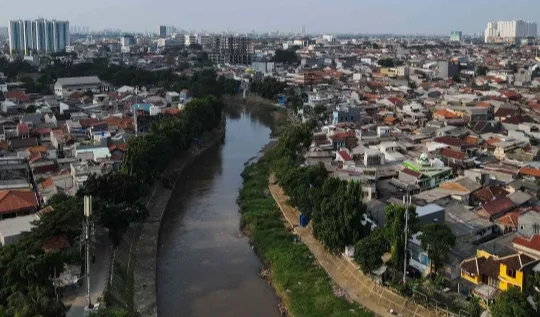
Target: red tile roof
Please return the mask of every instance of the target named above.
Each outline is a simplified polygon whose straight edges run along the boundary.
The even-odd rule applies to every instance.
[[[532,176],[536,178],[540,178],[540,169],[533,168],[529,167],[524,167],[520,169],[518,173],[521,175],[530,176]]]
[[[115,144],[111,145],[108,147],[111,152],[115,150],[119,150],[123,152],[126,152],[128,147],[128,143],[118,143],[120,144]]]
[[[17,130],[18,128],[19,133],[25,133],[23,134],[29,133],[29,128],[27,124],[25,123],[21,123],[17,125]]]
[[[0,193],[0,214],[11,213],[23,210],[37,207],[38,203],[34,192],[30,191],[29,192],[21,191],[2,190]]]
[[[511,199],[504,197],[506,198],[499,198],[492,201],[488,202],[481,206],[481,210],[482,209],[490,216],[492,216],[502,212],[507,211],[515,207],[515,205],[512,200],[509,200]]]
[[[513,243],[520,245],[533,250],[540,251],[540,235],[536,234],[529,238],[520,236],[516,236],[513,240]]]
[[[338,155],[345,161],[352,161],[352,157],[345,151],[338,151]]]
[[[458,147],[462,145],[462,143],[460,139],[453,137],[444,136],[442,137],[438,137],[433,140],[436,142],[446,144],[451,146],[455,146]]]
[[[444,148],[440,150],[440,153],[443,157],[456,159],[460,160],[464,160],[465,158],[465,153],[458,151],[451,150],[451,149]]]
[[[404,171],[404,173],[414,177],[420,177],[421,175],[421,173],[414,171],[408,168],[406,168],[402,170],[403,173]]]
[[[4,95],[6,99],[11,99],[26,102],[30,101],[30,97],[26,95],[23,91],[7,91],[9,92],[4,92]]]

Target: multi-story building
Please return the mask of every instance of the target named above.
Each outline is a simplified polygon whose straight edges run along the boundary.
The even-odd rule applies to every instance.
[[[211,52],[209,55],[210,60],[216,63],[221,64],[225,63],[232,64],[242,64],[247,65],[250,61],[250,39],[246,37],[224,36],[213,37],[211,41]]]
[[[122,47],[129,47],[136,44],[136,40],[134,36],[132,35],[123,35],[120,40]]]
[[[515,20],[511,21],[494,21],[488,22],[487,26],[484,33],[485,43],[501,43],[505,42],[510,43],[515,43],[524,38],[537,38],[537,23],[520,20]]]
[[[38,19],[36,20],[14,20],[9,22],[9,38],[10,52],[28,55],[32,55],[33,52],[41,52],[45,53],[58,52],[65,50],[66,46],[70,45],[70,35],[69,22],[53,20]]]
[[[184,36],[184,44],[186,47],[192,44],[197,44],[197,37],[196,35],[186,34]]]
[[[157,32],[159,37],[162,38],[166,37],[167,35],[167,26],[161,25],[159,26],[158,27],[158,32]]]
[[[211,39],[209,35],[207,34],[201,35],[203,34],[199,34],[197,35],[196,36],[198,45],[199,44],[205,48],[209,46],[211,42]]]
[[[460,31],[452,31],[450,34],[450,41],[453,42],[461,42],[463,37],[463,33]]]

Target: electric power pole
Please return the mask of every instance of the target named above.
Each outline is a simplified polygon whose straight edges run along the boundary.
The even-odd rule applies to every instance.
[[[90,263],[91,259],[91,247],[92,241],[91,236],[93,232],[91,230],[91,226],[93,225],[91,217],[92,213],[92,196],[84,196],[84,204],[85,226],[84,234],[85,240],[86,253],[85,270],[85,274],[87,286],[87,307],[85,307],[85,311],[94,311],[94,305],[92,304],[91,297],[90,269],[91,267]]]
[[[407,266],[407,256],[408,234],[408,230],[409,210],[409,206],[411,203],[411,197],[409,191],[407,191],[407,195],[403,197],[403,200],[405,208],[405,232],[404,249],[403,280],[404,285],[406,280]]]

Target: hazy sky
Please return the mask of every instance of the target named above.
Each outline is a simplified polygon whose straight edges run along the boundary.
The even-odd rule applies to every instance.
[[[258,32],[274,30],[299,32],[304,24],[307,32],[399,33],[447,34],[450,30],[461,30],[467,33],[474,33],[484,29],[489,20],[511,20],[518,19],[536,21],[540,20],[540,0],[262,0],[84,0],[21,0],[5,1],[0,12],[0,25],[6,25],[9,19],[32,19],[38,17],[69,20],[71,25],[88,26],[93,30],[108,28],[118,28],[124,31],[156,31],[158,25],[173,25],[181,29],[194,30],[222,31],[226,29],[242,32],[254,30]]]

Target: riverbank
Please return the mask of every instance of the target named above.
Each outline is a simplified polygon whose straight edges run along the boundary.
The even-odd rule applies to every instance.
[[[296,241],[297,237],[287,228],[281,213],[274,200],[268,190],[269,165],[264,157],[256,163],[247,167],[242,174],[244,182],[239,194],[239,205],[241,209],[241,229],[249,237],[255,251],[268,269],[265,276],[274,288],[290,316],[298,317],[357,316],[363,317],[374,316],[356,304],[352,303],[345,297],[345,293],[335,285],[326,272],[319,264],[305,244]]]
[[[172,188],[167,188],[160,182],[156,182],[152,190],[152,194],[147,204],[149,215],[143,224],[136,248],[135,254],[136,262],[133,277],[133,284],[134,310],[140,313],[142,317],[157,317],[156,292],[156,263],[159,237],[159,233],[163,216],[176,185],[176,181]],[[181,176],[184,169],[196,158],[201,154],[220,143],[223,139],[225,135],[225,119],[223,119],[222,126],[202,138],[201,146],[193,149],[184,156],[171,162],[167,170],[177,177]]]

